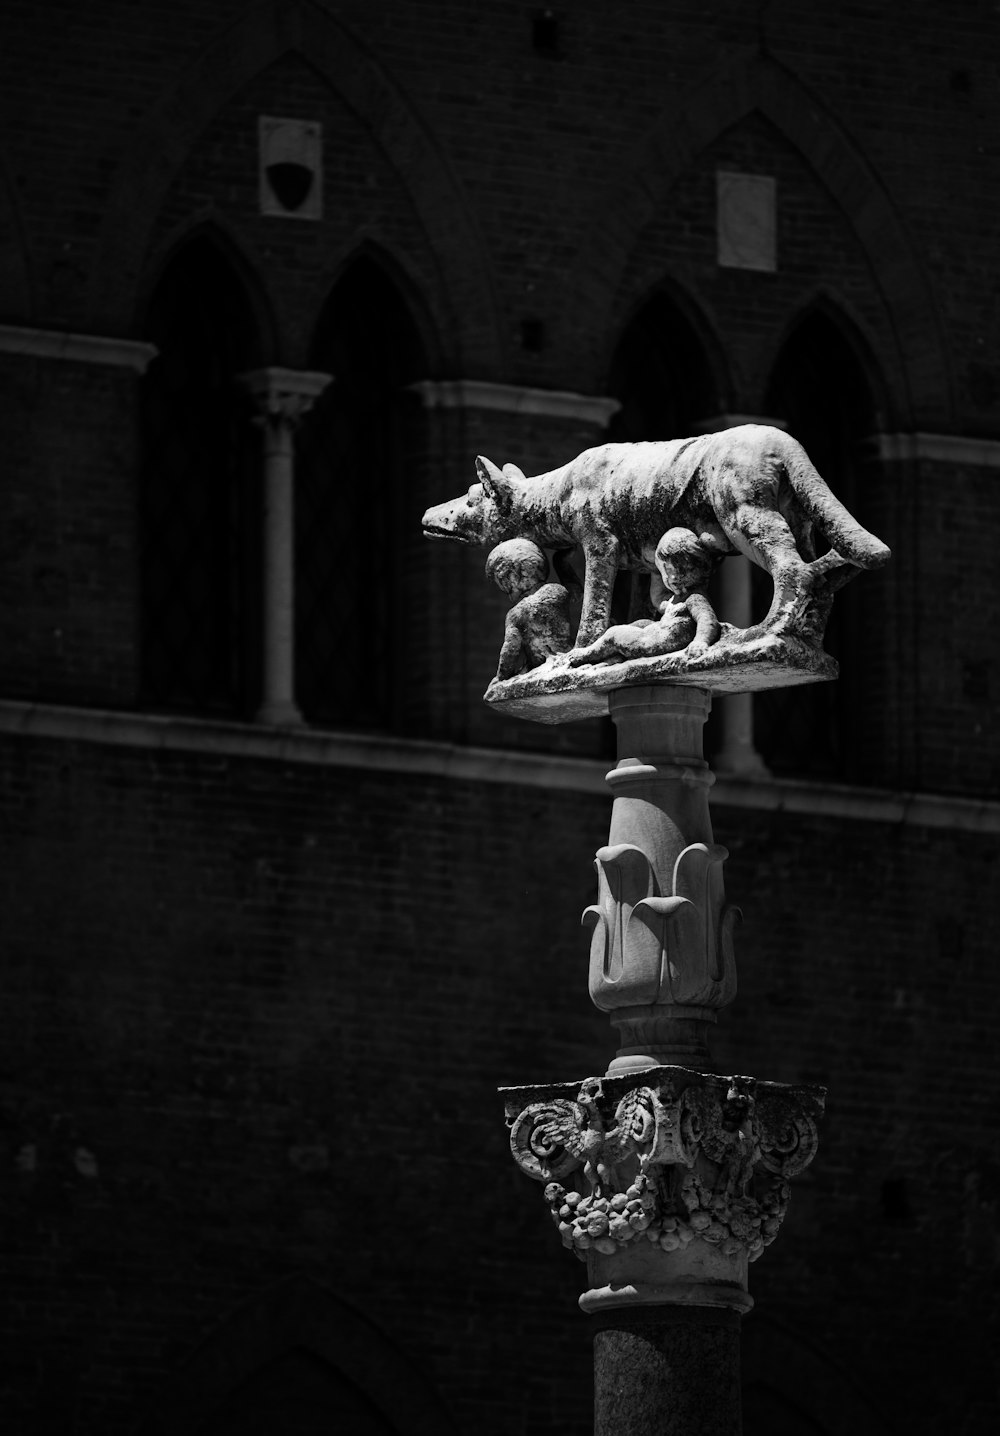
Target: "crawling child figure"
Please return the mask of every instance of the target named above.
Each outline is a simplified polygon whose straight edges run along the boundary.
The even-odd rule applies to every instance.
[[[566,652],[572,641],[568,590],[562,584],[547,582],[548,562],[542,549],[529,539],[512,539],[497,546],[488,554],[485,572],[514,603],[506,616],[505,634],[496,677],[500,681],[539,666],[553,655]]]
[[[572,651],[568,659],[569,665],[574,667],[606,661],[658,656],[683,650],[691,657],[699,656],[718,640],[721,626],[704,590],[717,559],[690,530],[677,527],[667,531],[659,541],[655,553],[656,571],[651,580],[649,600],[660,616],[658,620],[642,619],[630,624],[612,626],[593,645]]]

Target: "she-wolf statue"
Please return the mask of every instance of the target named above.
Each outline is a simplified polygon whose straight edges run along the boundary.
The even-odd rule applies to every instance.
[[[681,440],[607,444],[589,449],[562,467],[530,478],[510,463],[502,471],[484,457],[477,458],[478,479],[464,496],[426,510],[423,520],[424,535],[491,547],[514,538],[526,538],[549,550],[582,549],[585,568],[583,604],[576,645],[579,649],[596,641],[608,628],[615,575],[620,568],[656,573],[655,548],[666,530],[678,527],[692,531],[716,561],[736,552],[744,554],[772,575],[775,594],[762,630],[791,633],[817,593],[828,594],[862,570],[883,566],[891,555],[887,546],[863,528],[832,493],[796,439],[772,426],[750,424]],[[817,539],[830,547],[817,559]]]

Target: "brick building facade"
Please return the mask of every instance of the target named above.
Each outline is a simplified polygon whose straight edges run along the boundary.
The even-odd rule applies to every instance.
[[[586,997],[578,914],[593,897],[592,856],[607,834],[609,732],[597,721],[551,730],[492,715],[480,701],[498,650],[504,604],[482,577],[482,556],[421,539],[422,509],[467,487],[477,452],[538,471],[607,436],[656,439],[757,415],[789,426],[858,517],[893,547],[893,565],[844,591],[830,643],[842,656],[841,683],[754,702],[754,739],[767,773],[730,761],[723,699],[709,732],[721,774],[712,804],[731,896],[746,913],[737,948],[741,989],[715,1043],[719,1068],[830,1087],[821,1154],[797,1187],[783,1235],[754,1269],[744,1344],[746,1431],[784,1436],[992,1431],[996,1427],[998,1102],[995,874],[1000,826],[995,538],[1000,529],[1000,369],[995,238],[997,17],[986,8],[786,3],[532,5],[296,0],[6,5],[0,151],[0,389],[6,445],[0,656],[3,882],[3,1391],[11,1433],[316,1433],[337,1417],[344,1432],[582,1432],[590,1423],[590,1335],[575,1306],[581,1270],[562,1253],[539,1198],[510,1163],[496,1086],[599,1071],[614,1044]],[[262,446],[245,373],[334,375],[295,430],[294,724],[261,721],[273,589]]]

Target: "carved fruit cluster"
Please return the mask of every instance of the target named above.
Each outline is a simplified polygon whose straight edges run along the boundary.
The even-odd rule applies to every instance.
[[[702,1182],[693,1171],[685,1176],[680,1194],[688,1213],[686,1224],[694,1236],[719,1246],[724,1255],[733,1255],[746,1248],[750,1261],[756,1260],[777,1235],[787,1209],[790,1193],[789,1184],[781,1179],[755,1184],[764,1189],[758,1193],[721,1193]]]
[[[621,1246],[652,1230],[657,1198],[645,1175],[639,1175],[634,1183],[624,1192],[607,1197],[594,1192],[586,1196],[577,1191],[569,1191],[554,1181],[546,1186],[544,1193],[564,1245],[585,1259],[586,1251],[592,1247],[602,1253],[611,1254]]]
[[[584,1261],[590,1249],[609,1256],[632,1242],[645,1239],[668,1253],[699,1239],[718,1246],[725,1255],[734,1255],[745,1249],[753,1262],[778,1234],[789,1200],[789,1184],[780,1180],[770,1183],[759,1198],[748,1194],[722,1194],[706,1186],[692,1171],[686,1175],[679,1194],[684,1211],[667,1212],[648,1176],[642,1174],[623,1192],[608,1196],[597,1190],[587,1195],[550,1181],[543,1192],[564,1246]]]

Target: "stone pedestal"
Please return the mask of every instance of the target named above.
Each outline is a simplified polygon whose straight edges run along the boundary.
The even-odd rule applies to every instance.
[[[589,988],[592,1001],[608,1015],[620,1045],[605,1074],[578,1082],[503,1089],[512,1153],[524,1173],[545,1184],[544,1197],[564,1246],[587,1265],[588,1284],[579,1306],[595,1320],[595,1431],[608,1436],[740,1436],[739,1321],[752,1305],[747,1270],[777,1235],[788,1204],[788,1181],[812,1160],[825,1093],[820,1088],[777,1084],[714,1073],[708,1040],[719,1009],[736,995],[732,934],[739,912],[725,901],[722,872],[727,850],[714,841],[708,801],[713,778],[703,757],[702,732],[712,696],[704,688],[663,685],[621,687],[607,695],[618,736],[618,763],[606,779],[614,795],[609,842],[597,851],[598,899],[582,916],[591,933]]]
[[[609,708],[617,729],[619,761],[607,779],[614,795],[609,842],[595,854],[599,883],[598,901],[583,914],[592,929],[589,988],[594,1005],[608,1013],[622,1044],[608,1071],[615,1072],[674,1062],[706,1067],[709,1063],[707,1035],[717,1011],[736,991],[731,931],[740,914],[724,901],[722,867],[728,851],[713,840],[707,793],[714,780],[703,757],[702,730],[712,701],[705,689],[663,686],[619,689],[610,695]]]

